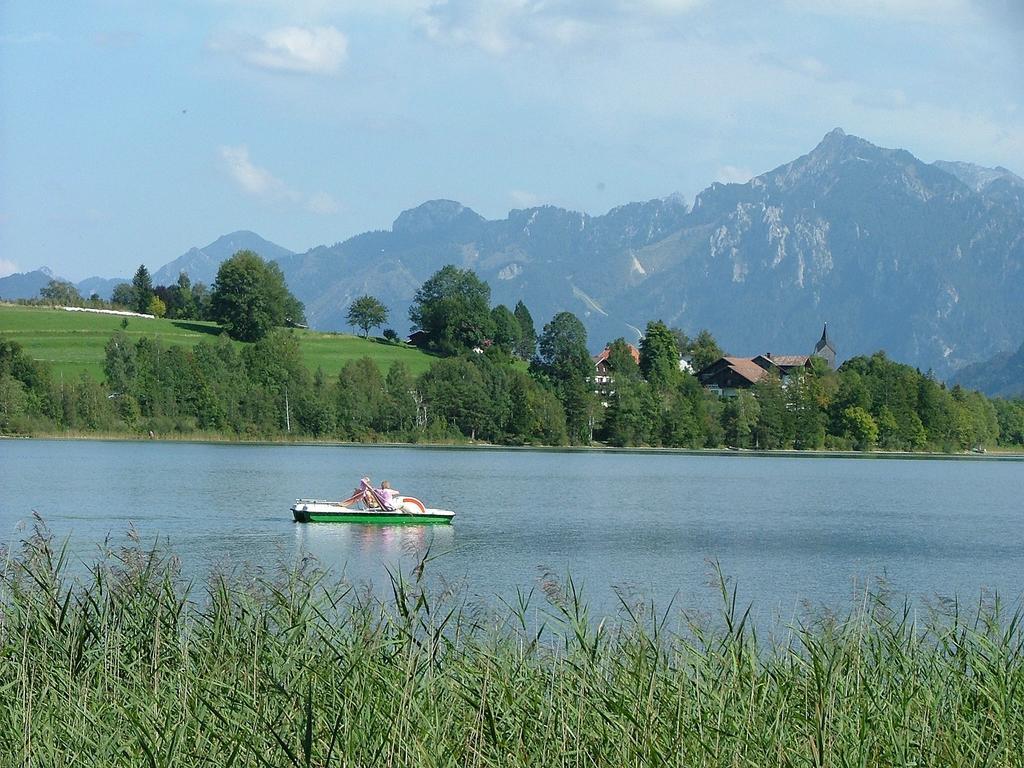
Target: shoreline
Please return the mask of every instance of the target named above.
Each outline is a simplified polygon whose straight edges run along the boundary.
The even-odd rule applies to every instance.
[[[943,453],[939,452],[811,450],[781,449],[679,448],[657,447],[575,446],[505,445],[486,443],[374,442],[364,441],[358,442],[302,439],[298,440],[264,438],[253,440],[202,435],[185,435],[181,437],[154,437],[107,434],[70,434],[57,433],[30,435],[0,435],[0,441],[36,440],[55,441],[139,442],[250,446],[357,447],[403,448],[427,450],[472,450],[517,452],[524,451],[562,453],[629,454],[789,458],[840,459],[1006,461],[1024,462],[1024,451],[991,451],[984,453]]]

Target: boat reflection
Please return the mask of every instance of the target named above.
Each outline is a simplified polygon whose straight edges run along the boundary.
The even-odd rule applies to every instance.
[[[420,525],[397,525],[393,526],[346,524],[328,525],[294,525],[294,531],[297,557],[311,555],[325,564],[335,565],[357,561],[361,564],[377,562],[383,565],[395,564],[406,559],[413,560],[420,558],[430,549],[434,554],[448,551],[454,546],[455,530],[452,526]]]

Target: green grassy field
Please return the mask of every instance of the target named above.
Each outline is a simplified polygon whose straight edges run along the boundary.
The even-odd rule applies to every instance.
[[[112,335],[121,329],[122,317],[47,308],[0,304],[0,337],[10,338],[21,344],[35,360],[49,362],[55,376],[76,377],[83,371],[100,380],[103,375],[104,346]],[[403,361],[415,376],[426,370],[434,358],[415,348],[388,344],[347,334],[324,333],[308,330],[296,330],[306,363],[312,372],[321,367],[328,376],[335,376],[348,361],[367,356],[373,358],[384,373],[396,361]],[[185,320],[130,318],[125,333],[134,338],[147,336],[158,339],[166,345],[194,345],[203,340],[214,341],[221,330],[213,323]]]

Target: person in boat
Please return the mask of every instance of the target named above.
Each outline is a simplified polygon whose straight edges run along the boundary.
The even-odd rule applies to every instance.
[[[353,492],[351,496],[338,503],[343,507],[349,507],[358,502],[362,502],[367,508],[376,508],[379,504],[372,488],[371,482],[369,477],[361,478],[358,486]]]
[[[394,500],[400,495],[396,490],[392,489],[388,480],[384,480],[378,492],[384,503],[384,506],[389,509],[394,509],[396,505]]]

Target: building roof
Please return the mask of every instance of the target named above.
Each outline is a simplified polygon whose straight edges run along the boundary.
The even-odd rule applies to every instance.
[[[762,357],[770,361],[780,367],[798,367],[806,365],[809,360],[809,355],[774,355],[771,353],[765,353]]]
[[[826,348],[831,349],[834,353],[835,348],[828,336],[827,329],[827,321],[824,325],[822,335],[815,347],[815,352],[819,352]]]
[[[595,366],[603,362],[607,361],[610,353],[610,347],[606,346],[600,354],[593,356]],[[640,353],[638,349],[632,345],[627,343],[631,355],[636,363],[639,365],[640,361]]]
[[[765,370],[760,366],[753,362],[752,358],[727,357],[723,357],[722,360],[726,361],[728,367],[738,375],[752,383],[756,383],[759,379],[765,375]]]

